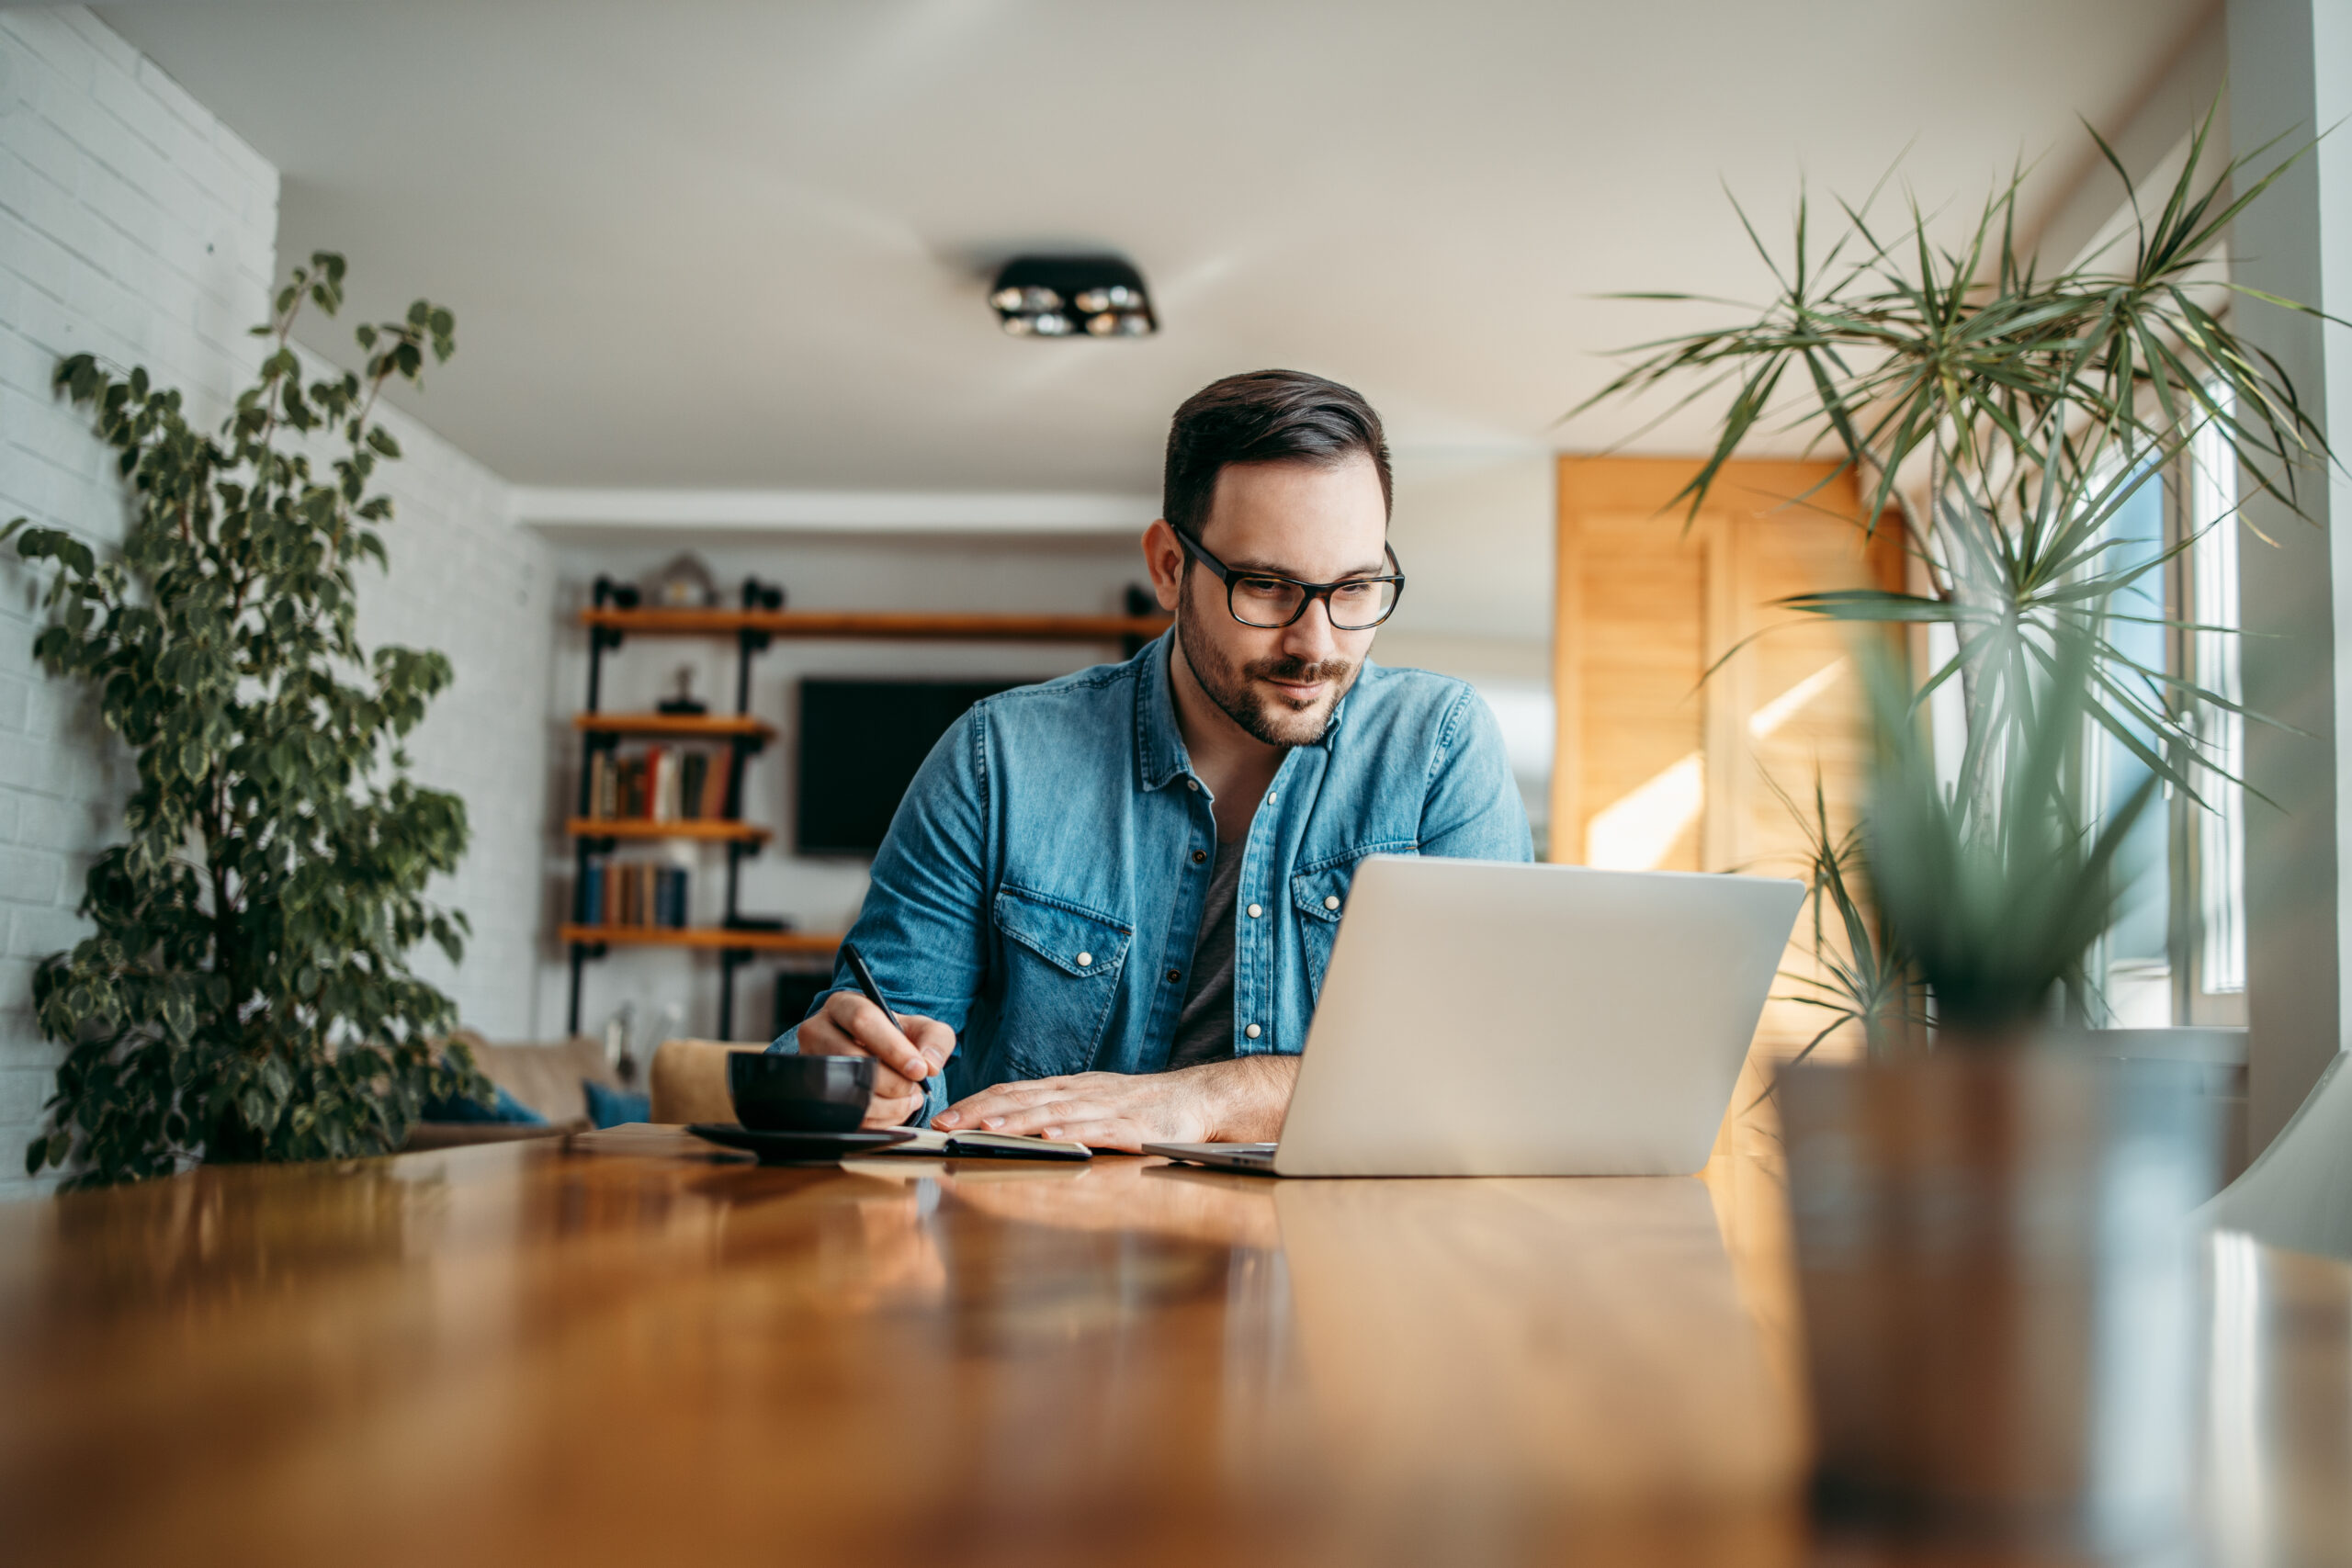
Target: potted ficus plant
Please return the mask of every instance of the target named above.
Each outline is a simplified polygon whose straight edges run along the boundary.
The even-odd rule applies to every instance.
[[[2286,166],[2256,175],[2260,148],[2211,175],[2201,168],[2210,115],[2169,192],[2110,252],[2047,276],[2013,246],[2017,184],[1996,193],[1956,249],[1917,209],[1891,234],[1849,207],[1843,235],[1825,250],[1810,242],[1804,206],[1777,296],[1756,319],[1648,345],[1591,403],[1696,375],[1736,387],[1715,448],[1685,493],[1694,515],[1724,464],[1761,429],[1808,428],[1865,479],[1867,527],[1899,526],[1915,566],[1910,589],[1823,592],[1785,601],[1788,610],[1849,622],[1950,627],[1950,656],[1915,672],[1871,645],[1878,757],[1860,829],[1838,835],[1817,801],[1808,821],[1822,964],[1808,998],[1867,1039],[1858,1062],[1787,1069],[1777,1080],[1824,1495],[1882,1517],[2106,1547],[2174,1522],[2188,1439],[2182,1217],[2213,1182],[2212,1117],[2185,1082],[2098,1057],[2085,1043],[2095,1004],[2084,964],[2118,907],[2117,846],[2162,785],[2197,800],[2231,764],[2207,739],[2229,696],[2136,660],[2116,625],[2165,615],[2148,585],[2186,544],[2134,558],[2114,548],[2116,513],[2201,432],[2215,432],[2247,485],[2292,502],[2298,469],[2329,455],[2284,373],[2233,333],[2215,251],[2229,224]],[[2092,736],[2126,749],[2149,774],[2137,792],[2094,813],[2085,797],[2083,754]],[[1965,741],[1938,756],[1923,721],[1931,693],[1958,691]]]
[[[83,1187],[169,1174],[196,1160],[340,1158],[398,1148],[427,1098],[490,1095],[464,1048],[441,1044],[457,1020],[451,999],[411,971],[406,955],[428,939],[457,958],[465,919],[425,897],[430,877],[454,869],[468,840],[462,802],[412,782],[401,744],[451,675],[441,654],[389,646],[365,650],[356,632],[356,569],[388,561],[381,531],[393,506],[369,481],[401,448],[373,412],[379,392],[452,352],[450,313],[420,300],[402,321],[357,329],[365,372],[305,378],[290,333],[305,306],[332,315],[343,300],[344,258],[321,253],[277,293],[258,377],[216,434],[190,424],[180,391],[79,354],[58,365],[56,388],[91,412],[131,492],[133,512],[119,558],[107,559],[65,531],[8,525],[22,559],[51,568],[35,653],[53,674],[87,684],[99,719],[135,755],[138,780],[124,810],[124,837],[96,860],[80,907],[95,933],[39,966],[33,993],[39,1026],[67,1051],[27,1168],[62,1167]]]

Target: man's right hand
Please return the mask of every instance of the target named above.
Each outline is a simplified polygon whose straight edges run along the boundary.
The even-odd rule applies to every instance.
[[[922,1105],[924,1096],[922,1080],[942,1071],[956,1044],[955,1032],[940,1021],[910,1014],[899,1014],[903,1030],[892,1026],[888,1016],[856,990],[832,992],[820,1011],[798,1025],[798,1050],[805,1055],[864,1055],[876,1061],[874,1091],[862,1124],[868,1129],[895,1127],[906,1122]]]

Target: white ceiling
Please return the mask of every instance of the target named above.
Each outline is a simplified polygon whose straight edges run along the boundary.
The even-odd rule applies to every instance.
[[[1404,448],[1600,447],[1634,427],[1623,416],[1551,425],[1606,374],[1598,354],[1689,319],[1593,294],[1653,288],[1755,297],[1766,284],[1724,197],[1726,183],[1777,237],[1802,175],[1818,191],[1865,192],[1897,157],[1924,201],[1968,209],[2018,155],[2044,156],[2044,200],[2084,167],[2078,113],[2105,127],[2130,114],[2212,0],[1721,0],[1650,4],[1233,0],[1116,6],[1094,0],[254,0],[100,6],[101,14],[283,171],[281,261],[326,246],[351,256],[356,312],[375,315],[424,292],[457,311],[460,352],[413,408],[505,478],[526,484],[1151,491],[1172,406],[1216,375],[1276,364],[1326,372],[1366,391]],[[1013,248],[1063,243],[1125,250],[1153,284],[1165,332],[1146,342],[1016,342],[996,332],[975,269]],[[1686,420],[1648,440],[1650,450],[1699,446],[1704,430]],[[341,328],[310,341],[340,353]]]

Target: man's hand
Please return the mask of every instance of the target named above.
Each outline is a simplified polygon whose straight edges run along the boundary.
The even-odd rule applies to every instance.
[[[1094,1072],[998,1085],[967,1098],[933,1119],[938,1129],[1032,1134],[1137,1153],[1143,1142],[1250,1142],[1272,1140],[1278,1133],[1299,1067],[1297,1056],[1259,1055],[1161,1074],[1132,1075]]]
[[[956,1036],[948,1026],[933,1019],[902,1013],[899,1015],[903,1030],[892,1027],[888,1017],[864,996],[854,991],[837,991],[829,996],[822,1010],[798,1025],[799,1053],[813,1055],[864,1055],[876,1060],[874,1089],[862,1125],[868,1129],[899,1126],[920,1108],[925,1092],[922,1080],[941,1071],[955,1047]]]

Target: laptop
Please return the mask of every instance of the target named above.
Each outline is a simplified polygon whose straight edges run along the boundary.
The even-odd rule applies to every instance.
[[[1727,874],[1614,872],[1580,867],[1374,855],[1361,863],[1346,903],[1279,1141],[1272,1144],[1145,1144],[1144,1151],[1194,1164],[1288,1177],[1690,1175],[1708,1159],[1805,892],[1800,882]]]

